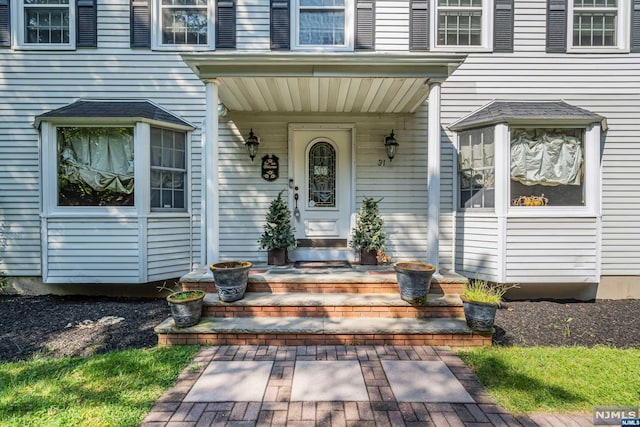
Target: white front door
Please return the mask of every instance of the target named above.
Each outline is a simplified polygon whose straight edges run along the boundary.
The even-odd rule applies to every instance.
[[[291,206],[294,213],[294,222],[297,238],[320,243],[311,246],[323,246],[322,242],[348,238],[350,231],[350,221],[353,203],[352,188],[352,155],[353,131],[351,127],[338,128],[334,126],[322,125],[292,125],[290,136],[290,153],[292,161],[292,195]]]

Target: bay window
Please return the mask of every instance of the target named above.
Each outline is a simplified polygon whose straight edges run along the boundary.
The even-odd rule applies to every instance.
[[[58,127],[56,131],[58,165],[57,163],[58,206],[134,206],[134,133],[132,127]]]
[[[510,151],[510,193],[512,206],[585,206],[584,167],[584,129],[513,128],[511,132]]]
[[[488,127],[461,132],[459,136],[458,172],[459,180],[459,200],[461,208],[493,208],[495,204],[495,158],[494,127]]]
[[[151,127],[151,156],[150,191],[151,209],[185,209],[186,205],[186,133],[161,128]]]

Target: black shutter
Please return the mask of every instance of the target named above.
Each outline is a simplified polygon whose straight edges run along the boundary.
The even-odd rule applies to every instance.
[[[271,42],[271,49],[275,50],[278,49],[286,50],[290,49],[290,29],[289,0],[271,0],[270,32]]]
[[[10,0],[0,0],[0,46],[7,47],[11,46],[10,27]]]
[[[97,9],[96,0],[77,0],[77,35],[76,46],[81,47],[97,47]]]
[[[131,0],[131,7],[130,42],[131,47],[151,47],[151,20],[149,0]]]
[[[631,30],[631,52],[640,52],[640,0],[633,0],[632,3]]]
[[[428,51],[430,47],[429,44],[429,0],[411,0],[410,9],[409,50],[414,51]]]
[[[375,46],[375,0],[357,0],[356,5],[356,22],[355,45],[355,50],[374,50]]]
[[[547,28],[546,51],[550,53],[565,53],[567,46],[567,0],[548,0],[547,7]]]
[[[217,4],[216,21],[216,48],[236,48],[236,8],[234,0],[218,0]]]
[[[514,44],[514,0],[495,0],[494,29],[494,52],[513,52]]]

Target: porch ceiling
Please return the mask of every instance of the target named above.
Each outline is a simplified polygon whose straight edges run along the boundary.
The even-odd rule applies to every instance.
[[[444,81],[464,60],[465,55],[361,54],[298,54],[267,53],[263,54],[198,53],[182,55],[184,60],[203,81],[215,80],[219,82],[219,96],[221,101],[229,110],[251,112],[412,113],[424,102],[428,95],[430,81]]]

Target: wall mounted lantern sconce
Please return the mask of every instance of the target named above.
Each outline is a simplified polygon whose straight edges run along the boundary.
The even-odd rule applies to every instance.
[[[257,154],[259,143],[260,145],[259,139],[253,132],[253,130],[251,129],[248,137],[245,143],[248,152],[252,162],[254,162],[253,161]]]
[[[385,139],[385,150],[388,157],[390,161],[392,161],[396,154],[399,146],[398,142],[396,141],[393,129],[392,129],[391,133]]]

